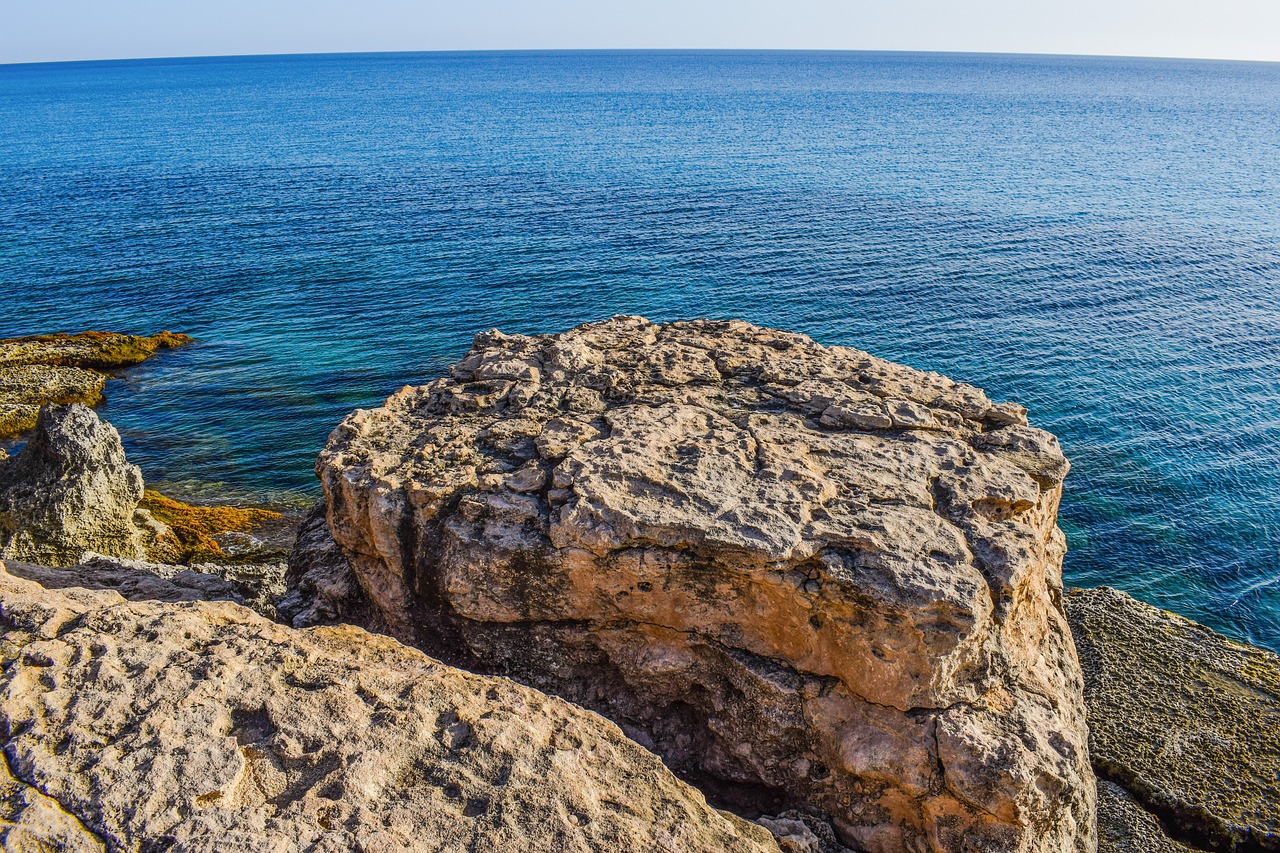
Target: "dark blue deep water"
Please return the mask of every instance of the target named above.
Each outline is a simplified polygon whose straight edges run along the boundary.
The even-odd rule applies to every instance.
[[[1061,517],[1070,539],[1069,582],[1112,585],[1274,650],[1280,641],[1280,64],[927,54],[737,53],[513,53],[270,57],[0,66],[0,336],[92,328],[189,331],[201,343],[157,358],[111,383],[105,410],[149,480],[193,493],[206,485],[250,500],[302,500],[317,492],[310,466],[327,433],[350,408],[371,405],[402,384],[430,378],[465,350],[475,330],[553,331],[622,311],[655,318],[738,317],[791,329],[966,380],[1030,407],[1035,422],[1059,434],[1074,465]]]

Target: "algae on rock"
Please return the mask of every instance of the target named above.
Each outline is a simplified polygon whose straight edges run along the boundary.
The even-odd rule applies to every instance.
[[[1280,658],[1271,652],[1236,643],[1195,622],[1136,600],[1117,589],[1071,589],[1066,599],[1066,611],[1081,659],[1090,727],[1090,754],[1101,778],[1122,787],[1137,805],[1160,818],[1176,837],[1199,848],[1220,851],[1280,851]]]
[[[165,332],[147,337],[107,332],[91,331],[73,335],[63,334],[33,336],[0,340],[0,437],[20,435],[35,426],[40,407],[47,404],[81,403],[92,406],[100,403],[106,377],[101,371],[138,364],[161,349],[173,348],[192,341],[190,336]]]

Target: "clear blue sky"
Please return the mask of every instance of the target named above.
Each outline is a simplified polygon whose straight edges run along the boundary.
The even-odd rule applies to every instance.
[[[229,54],[407,50],[595,48],[753,48],[970,51],[1175,56],[1280,61],[1280,0],[821,0],[635,0],[617,4],[602,0],[359,0],[203,0],[0,0],[0,62]]]

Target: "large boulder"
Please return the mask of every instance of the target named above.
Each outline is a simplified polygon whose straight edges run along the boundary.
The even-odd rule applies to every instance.
[[[830,819],[844,844],[866,851],[1091,851],[1095,845],[1094,780],[1089,764],[1080,671],[1061,609],[1062,535],[1054,523],[1067,464],[1054,437],[1028,425],[1020,407],[994,404],[979,389],[804,337],[736,322],[652,323],[623,316],[547,337],[483,333],[446,378],[397,392],[380,409],[355,411],[334,431],[317,463],[331,531],[383,626],[449,661],[505,674],[598,710],[721,800],[751,814],[796,809]]]
[[[85,551],[131,559],[143,557],[146,543],[161,531],[147,528],[144,517],[137,517],[137,508],[143,494],[143,481],[139,468],[127,462],[118,432],[82,403],[65,406],[47,406],[42,409],[33,435],[18,456],[0,462],[0,557],[62,566],[76,564]]]
[[[1103,588],[1070,591],[1065,606],[1080,654],[1090,723],[1090,748],[1099,776],[1124,793],[1129,813],[1141,808],[1150,827],[1158,822],[1174,838],[1200,849],[1227,851],[1280,851],[1280,660],[1271,652],[1231,641],[1208,628],[1135,599],[1119,590]],[[1159,848],[1152,842],[1144,846],[1112,845],[1116,851]]]
[[[230,602],[174,604],[126,601],[112,591],[49,590],[0,570],[0,721],[6,761],[0,761],[0,843],[14,851],[320,851],[547,851],[651,850],[672,853],[778,853],[767,830],[707,807],[705,799],[607,721],[580,708],[505,680],[457,671],[393,641],[349,626],[296,632]]]

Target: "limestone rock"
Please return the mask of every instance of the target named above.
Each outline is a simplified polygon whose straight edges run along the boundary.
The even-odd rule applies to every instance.
[[[183,566],[170,566],[89,554],[85,562],[69,567],[50,567],[14,561],[2,561],[9,574],[34,581],[49,589],[79,588],[117,591],[127,600],[173,602],[207,600],[222,600],[245,604],[244,588],[215,574],[197,572]]]
[[[0,761],[0,849],[8,853],[104,853],[105,848],[101,841],[76,818],[64,811],[58,803],[31,786],[21,783],[10,774],[7,761]]]
[[[1236,643],[1194,622],[1139,601],[1120,591],[1104,588],[1071,591],[1065,604],[1084,670],[1092,758],[1101,777],[1124,788],[1143,809],[1160,817],[1175,837],[1207,850],[1280,851],[1280,659],[1273,653]]]
[[[1166,833],[1155,816],[1143,809],[1125,789],[1109,781],[1098,780],[1098,828],[1099,840],[1098,853],[1193,853],[1193,849],[1170,838]]]
[[[100,373],[75,367],[44,365],[24,365],[14,366],[0,365],[0,435],[16,435],[34,427],[41,406],[47,403],[63,404],[78,403],[96,405],[101,399],[106,377]]]
[[[699,793],[674,777],[659,761],[597,715],[509,681],[457,671],[389,639],[346,626],[299,631],[272,623],[236,604],[127,602],[113,591],[51,590],[0,572],[0,723],[9,773],[0,832],[25,832],[33,850],[95,850],[94,837],[112,851],[459,851],[593,851],[614,850],[778,852],[765,829],[711,809]]]
[[[135,365],[154,355],[159,350],[177,347],[193,341],[189,335],[163,332],[150,336],[137,336],[113,332],[90,331],[76,334],[63,333],[12,338],[0,340],[0,366],[12,366],[37,364],[76,367],[90,369],[107,369]]]
[[[332,538],[325,516],[325,505],[322,501],[317,503],[299,527],[296,542],[290,554],[285,580],[286,592],[275,602],[281,619],[297,628],[345,622],[351,622],[377,628],[377,616],[364,596],[350,563]]]
[[[83,404],[66,406],[47,406],[42,410],[34,433],[20,454],[0,464],[0,557],[57,565],[74,565],[85,551],[126,558],[141,558],[147,534],[134,517],[143,489],[140,470],[126,461],[118,432]]]
[[[392,632],[454,662],[503,673],[598,710],[713,794],[747,812],[775,814],[790,807],[827,816],[846,845],[865,851],[1091,851],[1094,846],[1094,780],[1089,766],[1079,668],[1061,610],[1062,535],[1054,523],[1067,463],[1052,435],[1028,426],[1021,407],[994,405],[979,389],[804,337],[736,322],[654,323],[622,316],[549,337],[482,333],[448,377],[394,394],[380,409],[355,411],[334,431],[317,463],[330,530],[380,619]]]

